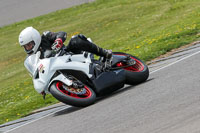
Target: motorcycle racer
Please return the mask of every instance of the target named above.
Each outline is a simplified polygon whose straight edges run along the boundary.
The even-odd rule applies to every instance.
[[[37,92],[43,95],[44,100],[45,99],[45,95],[50,93],[58,100],[66,104],[79,107],[84,107],[93,104],[95,101],[97,96],[101,96],[115,91],[121,88],[126,84],[134,85],[146,81],[149,75],[149,71],[147,66],[138,58],[132,55],[120,52],[111,52],[110,50],[106,50],[95,45],[91,40],[80,34],[72,37],[66,47],[63,43],[66,41],[67,32],[53,32],[47,31],[42,34],[42,37],[37,30],[32,27],[27,27],[26,29],[22,30],[19,36],[19,43],[24,49],[28,56],[24,61],[24,65],[30,74],[32,78],[34,87]],[[96,60],[91,56],[86,56],[89,55],[84,53],[81,51],[85,51],[99,55],[105,57],[102,59]],[[48,57],[48,51],[50,54]]]
[[[19,36],[19,42],[20,46],[24,47],[25,52],[29,55],[34,54],[38,51],[41,51],[41,59],[44,58],[49,57],[47,56],[46,56],[45,52],[53,50],[53,51],[58,52],[61,48],[65,48],[67,52],[72,52],[76,54],[81,53],[81,51],[85,51],[90,52],[99,56],[105,57],[105,58],[109,60],[112,56],[112,52],[111,50],[107,50],[99,47],[93,43],[87,40],[87,38],[83,35],[82,34],[78,35],[72,37],[67,46],[64,46],[63,42],[64,43],[65,42],[67,35],[67,33],[65,32],[59,31],[61,32],[55,32],[47,31],[43,32],[42,37],[39,32],[39,31],[32,27],[28,27],[21,31],[21,32]]]

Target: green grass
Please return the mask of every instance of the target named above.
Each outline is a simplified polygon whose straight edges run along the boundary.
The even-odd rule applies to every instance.
[[[41,95],[36,92],[33,87],[32,81],[24,67],[23,62],[26,56],[23,50],[18,43],[18,36],[21,30],[28,26],[32,26],[36,28],[41,32],[48,30],[56,32],[59,31],[66,31],[68,35],[67,43],[72,35],[81,33],[91,38],[98,45],[107,49],[111,49],[114,51],[120,51],[129,53],[138,56],[145,61],[150,60],[173,49],[200,39],[199,30],[200,32],[200,4],[199,0],[98,0],[95,2],[82,5],[59,11],[46,15],[0,28],[0,110],[0,124],[25,116],[33,110],[42,107],[58,102],[54,98],[49,95],[44,102]]]

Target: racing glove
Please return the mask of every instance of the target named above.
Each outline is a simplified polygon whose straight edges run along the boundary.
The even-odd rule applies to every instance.
[[[53,49],[56,53],[57,52],[62,48],[63,44],[63,42],[61,38],[57,38],[54,43],[53,42],[51,49],[52,47],[52,51]]]

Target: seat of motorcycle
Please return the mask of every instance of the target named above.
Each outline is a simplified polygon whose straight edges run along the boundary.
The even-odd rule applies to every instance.
[[[113,55],[112,62],[112,66],[115,66],[117,63],[127,59],[127,56]]]

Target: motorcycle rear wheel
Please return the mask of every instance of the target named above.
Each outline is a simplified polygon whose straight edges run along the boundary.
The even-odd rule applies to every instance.
[[[52,83],[51,88],[50,86],[50,91],[53,96],[58,100],[66,104],[78,107],[85,107],[90,105],[94,103],[96,99],[96,95],[94,91],[90,88],[88,86],[84,85],[84,87],[79,89],[79,90],[72,87],[68,86],[63,83],[59,81]],[[68,89],[65,88],[68,87]]]
[[[149,76],[149,70],[147,65],[141,60],[137,57],[132,55],[120,52],[115,52],[112,54],[120,56],[128,56],[137,62],[133,65],[129,67],[123,68],[125,71],[126,80],[126,84],[135,85],[143,82],[147,80]],[[122,63],[118,63],[118,67],[123,66],[124,66],[126,65]]]

